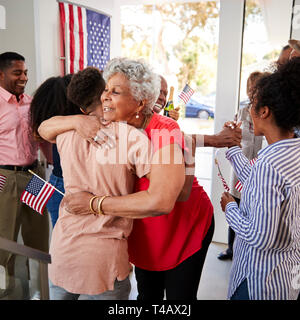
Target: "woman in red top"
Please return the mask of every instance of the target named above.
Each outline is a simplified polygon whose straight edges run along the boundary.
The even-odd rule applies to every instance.
[[[126,196],[101,197],[99,202],[93,201],[92,209],[108,215],[136,218],[132,233],[129,239],[129,247],[130,259],[136,266],[136,272],[139,294],[138,299],[163,299],[165,288],[167,299],[196,299],[201,272],[208,246],[211,240],[213,232],[213,209],[211,203],[203,189],[198,184],[193,175],[184,177],[183,144],[183,136],[176,122],[168,118],[152,113],[152,107],[157,98],[161,81],[144,63],[124,58],[111,60],[104,70],[104,77],[106,81],[106,88],[101,97],[105,121],[125,121],[129,124],[145,130],[152,143],[154,149],[151,170],[147,178],[137,181],[137,192]],[[81,116],[70,119],[57,119],[51,126],[48,119],[49,140],[66,128],[78,130],[80,134],[91,141],[97,132],[90,130],[86,124],[86,118],[83,126]],[[79,192],[64,198],[66,209],[74,214],[83,213],[91,215],[90,200],[93,195],[87,192]],[[222,135],[214,136],[214,144],[206,144],[213,146],[228,146],[224,138],[225,134],[231,144],[234,133],[231,129],[225,128]],[[186,192],[185,188],[181,191],[184,183],[189,187],[187,201],[183,202],[176,202],[176,200],[185,200]],[[96,124],[91,122],[91,126]]]
[[[129,259],[135,266],[135,273],[137,281],[139,300],[163,299],[165,289],[167,300],[178,300],[185,299],[196,300],[200,278],[207,251],[213,235],[214,230],[213,207],[206,193],[194,177],[191,192],[187,202],[176,202],[172,211],[166,215],[135,220],[133,228],[128,240]],[[182,146],[180,136],[171,134],[179,130],[178,124],[169,118],[154,113],[148,125],[145,130],[154,148],[154,152],[163,146],[163,142],[172,144],[171,140],[161,139],[161,145],[156,135],[161,135],[162,130],[167,129],[174,138],[174,142]],[[137,181],[136,191],[147,190],[149,186],[149,181],[146,177]],[[168,187],[164,190],[160,190],[163,194],[168,192]]]

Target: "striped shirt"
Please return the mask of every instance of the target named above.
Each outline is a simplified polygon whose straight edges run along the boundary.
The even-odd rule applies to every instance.
[[[296,299],[299,293],[299,285],[295,285],[296,269],[299,274],[300,256],[300,167],[299,163],[300,155],[300,138],[283,140],[274,143],[259,151],[256,163],[251,167],[249,161],[243,154],[239,147],[230,148],[226,154],[243,186],[241,197],[240,208],[233,202],[228,203],[225,210],[227,222],[234,231],[236,235],[234,246],[234,254],[229,286],[228,297],[230,298],[244,279],[247,279],[250,299],[276,300],[289,299]]]

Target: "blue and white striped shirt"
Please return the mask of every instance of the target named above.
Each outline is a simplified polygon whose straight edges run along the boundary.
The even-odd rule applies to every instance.
[[[228,297],[230,298],[243,280],[247,279],[250,299],[276,300],[287,299],[296,299],[299,293],[299,286],[295,286],[296,269],[299,274],[300,256],[300,138],[283,140],[274,143],[259,151],[255,165],[251,167],[249,161],[243,154],[239,147],[230,148],[226,154],[243,186],[239,208],[235,202],[228,203],[225,210],[227,222],[236,234],[233,261],[230,278]]]

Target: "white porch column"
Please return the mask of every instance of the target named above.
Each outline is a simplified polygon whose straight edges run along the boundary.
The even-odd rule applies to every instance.
[[[244,4],[244,0],[220,0],[219,36],[218,62],[217,79],[215,125],[214,129],[216,133],[221,130],[225,121],[232,120],[237,109],[238,105],[241,56],[242,44],[243,22]],[[214,207],[215,219],[215,231],[213,241],[222,242],[227,243],[227,236],[228,228],[224,214],[221,209],[220,204],[221,195],[224,189],[220,180],[217,174],[217,169],[215,164],[213,163],[211,198]],[[231,166],[227,161],[220,161],[220,166],[224,177],[229,185]]]

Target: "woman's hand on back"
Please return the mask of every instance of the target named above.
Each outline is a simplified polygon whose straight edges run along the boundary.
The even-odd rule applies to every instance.
[[[79,135],[83,138],[91,143],[96,147],[102,147],[111,148],[115,146],[115,138],[113,134],[106,128],[109,123],[99,119],[97,116],[92,115],[88,116],[84,115],[78,115],[76,120],[74,123],[74,128]]]

